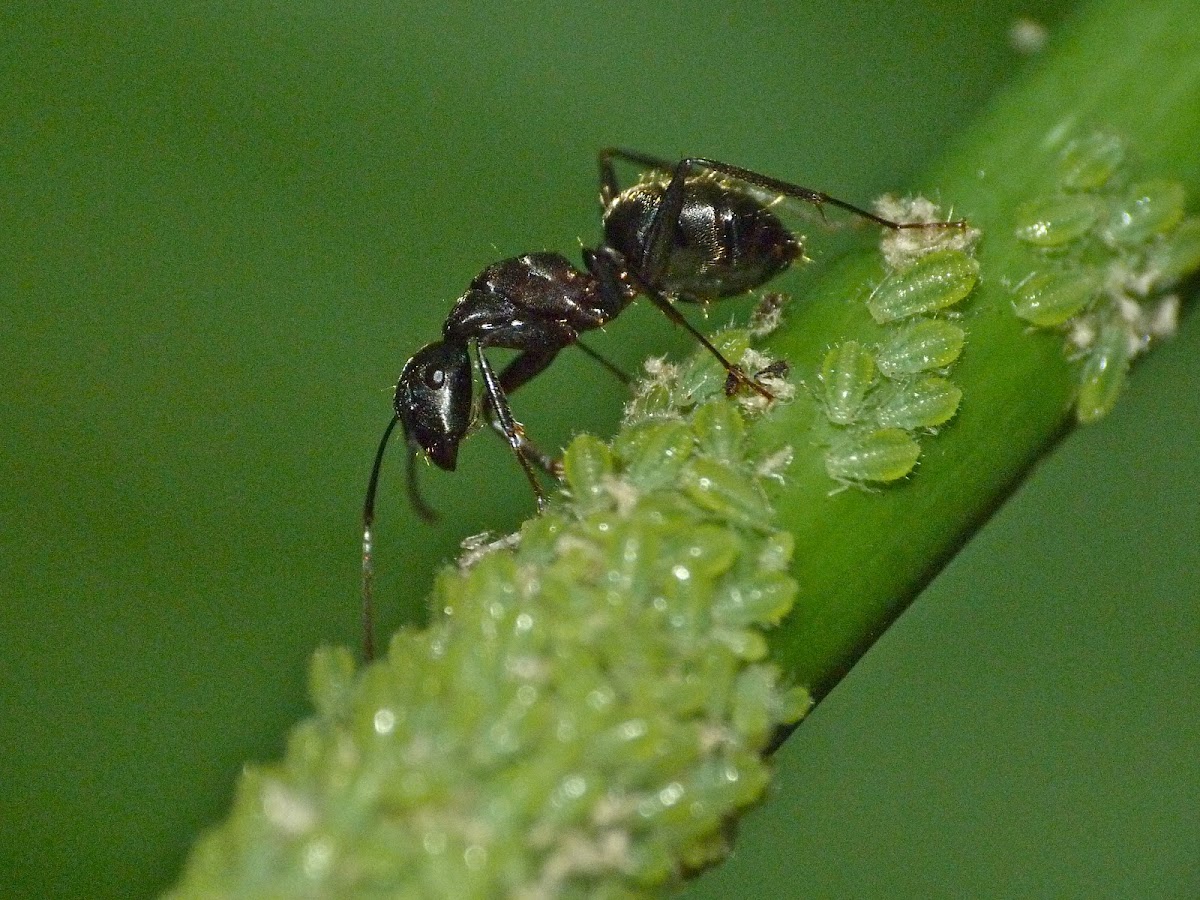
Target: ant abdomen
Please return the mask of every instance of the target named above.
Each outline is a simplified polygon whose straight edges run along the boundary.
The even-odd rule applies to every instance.
[[[802,253],[799,241],[774,213],[752,195],[711,174],[690,175],[684,184],[681,208],[675,223],[666,259],[657,265],[662,271],[653,284],[659,291],[678,299],[701,303],[742,294],[759,287],[786,269]],[[620,193],[607,207],[604,217],[605,244],[617,250],[628,262],[643,261],[646,266],[655,236],[652,232],[670,182],[665,178],[642,182]]]

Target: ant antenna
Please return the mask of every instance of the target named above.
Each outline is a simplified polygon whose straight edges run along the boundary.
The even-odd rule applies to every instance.
[[[384,453],[392,433],[399,420],[398,416],[394,415],[383,433],[373,464],[367,488],[362,517],[362,618],[364,659],[369,662],[374,658],[373,610],[372,590],[373,578],[373,528],[378,482]]]

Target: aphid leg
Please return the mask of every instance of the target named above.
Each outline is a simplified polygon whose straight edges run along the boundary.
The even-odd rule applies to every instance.
[[[500,431],[517,458],[536,496],[539,509],[544,509],[547,503],[546,495],[535,474],[530,457],[540,456],[525,437],[523,427],[514,419],[501,382],[477,342],[475,348],[477,362],[484,381],[486,397],[485,404],[490,409],[489,418],[494,415]],[[542,351],[533,351],[533,355],[540,355]],[[541,367],[549,364],[548,359]]]

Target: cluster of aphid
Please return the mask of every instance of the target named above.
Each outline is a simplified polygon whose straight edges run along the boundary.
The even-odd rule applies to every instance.
[[[919,434],[932,432],[955,416],[963,392],[946,376],[963,349],[966,332],[944,315],[968,296],[978,280],[978,262],[968,253],[969,241],[957,239],[954,246],[927,245],[925,254],[893,256],[898,266],[874,289],[866,303],[874,322],[887,326],[887,337],[873,348],[853,340],[833,345],[825,355],[812,388],[818,404],[835,432],[824,455],[827,475],[843,486],[893,482],[911,473],[920,455]]]
[[[282,884],[297,897],[628,897],[664,895],[685,873],[703,868],[726,855],[734,817],[762,796],[771,766],[764,753],[778,729],[796,722],[812,703],[769,659],[765,632],[789,612],[799,587],[789,571],[795,539],[779,525],[764,488],[779,452],[751,439],[745,404],[725,393],[726,372],[711,352],[703,348],[670,368],[672,384],[639,391],[620,434],[610,443],[582,433],[566,448],[562,461],[564,490],[511,539],[475,548],[469,564],[441,570],[429,602],[437,614],[428,628],[399,630],[384,657],[361,672],[347,649],[324,650],[315,655],[309,684],[316,712],[293,731],[282,763],[246,767],[229,821],[203,839],[173,897],[278,896]],[[708,338],[726,360],[752,367],[747,331],[727,329]]]
[[[1170,291],[1180,279],[1200,266],[1200,218],[1186,217],[1183,185],[1163,178],[1130,183],[1125,174],[1126,148],[1121,138],[1099,131],[1066,140],[1057,158],[1057,191],[1021,207],[1015,237],[1036,254],[1035,268],[1014,286],[1013,306],[1018,316],[1035,327],[1064,329],[1070,353],[1081,360],[1076,414],[1080,422],[1093,422],[1110,412],[1124,383],[1130,361],[1154,341],[1174,333],[1179,300]]]

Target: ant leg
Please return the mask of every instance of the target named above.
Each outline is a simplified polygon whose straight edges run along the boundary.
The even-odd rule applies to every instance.
[[[559,352],[559,347],[551,350],[525,350],[518,354],[501,373],[499,383],[505,395],[513,393],[549,367]]]
[[[523,427],[514,419],[499,378],[495,373],[479,345],[475,342],[475,350],[477,362],[484,381],[487,398],[486,402],[498,421],[499,429],[506,439],[517,458],[536,496],[539,509],[543,509],[547,503],[546,495],[537,478],[527,454],[531,452],[531,446],[524,436]]]
[[[740,367],[728,361],[707,338],[690,324],[669,299],[656,289],[653,284],[639,273],[631,272],[619,273],[606,255],[590,254],[588,267],[598,282],[600,293],[616,306],[622,296],[626,296],[626,287],[621,284],[621,275],[627,275],[639,294],[646,294],[671,322],[685,329],[715,357],[727,372],[726,391],[729,395],[735,393],[739,385],[746,385],[770,401],[776,399],[769,391],[749,377]],[[656,221],[661,215],[662,203],[656,216]]]
[[[725,388],[726,394],[732,396],[739,386],[746,386],[758,393],[769,401],[775,400],[774,395],[763,386],[749,376],[738,366],[728,360],[702,333],[692,326],[666,296],[646,285],[642,285],[643,290],[654,304],[675,324],[684,328],[714,356],[726,371],[727,377]]]
[[[600,365],[623,384],[627,386],[634,380],[625,372],[619,368],[609,360],[582,342],[578,340],[575,345],[579,349],[586,355]]]
[[[967,223],[962,220],[950,221],[901,223],[887,219],[865,209],[822,192],[780,180],[740,167],[709,159],[696,157],[683,160],[676,167],[672,182],[677,178],[685,178],[694,169],[706,169],[746,183],[770,192],[800,200],[811,204],[821,211],[826,205],[836,207],[882,226],[895,230],[912,228],[945,227],[963,228]]]
[[[686,196],[687,179],[698,169],[707,168],[750,183],[820,205],[822,201],[838,202],[818,192],[766,178],[750,171],[701,158],[687,158],[672,164],[651,156],[616,148],[606,148],[600,155],[602,202],[606,203],[618,192],[611,160],[615,157],[654,170],[670,173],[670,178],[647,232],[642,258],[636,262],[637,275],[642,284],[657,285],[666,269]],[[877,218],[873,214],[852,208],[870,218]]]
[[[506,397],[510,395],[549,367],[559,352],[558,348],[551,350],[525,350],[512,360],[499,376],[500,387]],[[540,449],[522,433],[523,444],[528,459],[548,474],[556,478],[561,477],[561,463],[558,458]],[[576,342],[575,346],[602,366],[621,382],[628,385],[632,379],[604,357],[581,342]],[[484,412],[492,428],[508,441],[508,434],[495,412],[489,396],[484,394]]]
[[[559,351],[555,350],[551,352],[541,351],[526,351],[517,356],[501,373],[499,379],[501,388],[506,396],[515,391],[547,368]],[[562,478],[562,466],[559,458],[543,451],[522,433],[523,445],[528,458],[540,469],[555,478]],[[631,377],[601,355],[581,342],[576,342],[575,346],[606,369],[623,384],[628,385],[632,382]],[[484,400],[485,413],[492,428],[508,441],[508,435],[486,394]]]
[[[506,397],[545,370],[560,351],[556,349],[551,351],[531,350],[522,352],[499,374],[499,386]],[[540,450],[522,432],[521,437],[527,457],[542,470],[553,477],[561,477],[561,465],[557,458]],[[509,441],[509,436],[491,401],[490,395],[485,393],[483,402],[485,415],[494,431]]]
[[[727,372],[726,393],[732,396],[739,386],[747,386],[770,401],[776,399],[770,392],[747,375],[741,368],[727,360],[705,336],[691,325],[669,300],[655,286],[659,284],[668,262],[685,197],[686,179],[693,160],[687,159],[677,164],[649,227],[644,255],[637,272],[631,272],[640,291],[648,295],[653,303],[675,324],[682,327],[715,356]],[[602,289],[613,290],[614,286],[602,277]],[[638,161],[639,157],[622,153],[624,157]]]
[[[674,163],[651,156],[613,147],[609,147],[600,151],[598,158],[600,173],[600,198],[602,205],[606,207],[620,192],[612,161],[614,157],[637,165],[649,170],[657,170],[666,173],[672,171]]]
[[[696,169],[706,169],[746,183],[770,192],[810,203],[820,210],[827,205],[836,207],[893,230],[912,228],[939,227],[966,227],[966,222],[962,220],[931,222],[918,222],[902,223],[887,219],[860,207],[822,192],[770,177],[744,168],[702,157],[691,157],[674,164],[660,158],[611,146],[601,151],[599,158],[601,181],[601,199],[605,205],[620,192],[611,160],[617,158],[653,170],[672,173],[671,185],[680,180],[679,190],[682,199],[682,182]]]

